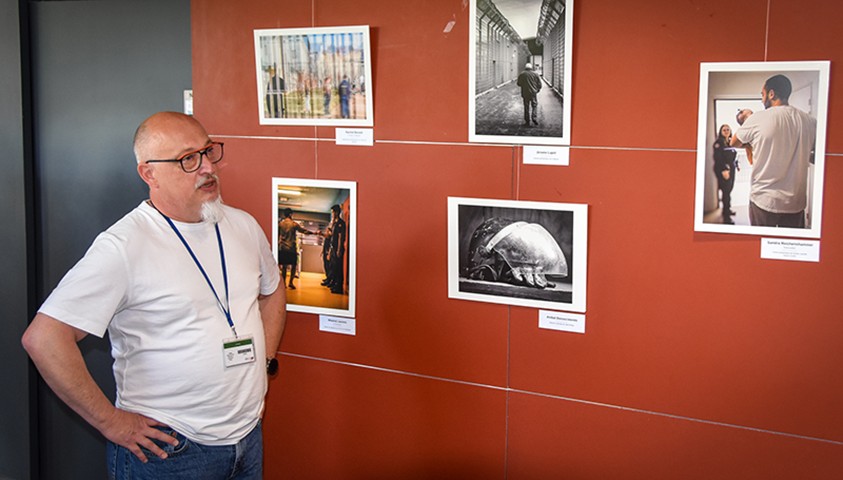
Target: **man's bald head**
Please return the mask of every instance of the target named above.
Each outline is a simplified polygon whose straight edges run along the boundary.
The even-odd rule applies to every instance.
[[[200,130],[203,135],[208,136],[201,124],[191,116],[177,112],[158,112],[149,117],[140,124],[134,135],[133,150],[138,164],[151,159],[159,159],[164,154],[160,152],[161,148],[169,146],[166,141],[172,136],[183,131]]]

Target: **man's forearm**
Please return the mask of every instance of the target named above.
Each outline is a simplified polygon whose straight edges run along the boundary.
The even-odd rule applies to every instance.
[[[271,295],[260,297],[258,301],[264,328],[266,351],[267,357],[274,357],[278,349],[283,333],[286,321],[286,289],[282,283]]]
[[[88,370],[77,344],[84,334],[46,315],[38,313],[21,339],[25,349],[32,359],[45,381],[58,396],[87,422],[102,432],[113,415],[115,408],[92,378]]]
[[[87,334],[39,312],[23,335],[22,344],[32,359],[45,381],[58,397],[109,440],[128,449],[144,463],[148,460],[141,447],[145,448],[161,458],[166,458],[167,454],[151,440],[155,439],[175,446],[177,440],[154,428],[159,422],[153,419],[118,409],[111,403],[91,376],[77,344]]]

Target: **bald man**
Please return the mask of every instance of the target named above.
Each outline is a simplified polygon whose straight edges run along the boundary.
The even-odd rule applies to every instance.
[[[111,478],[219,478],[260,479],[262,475],[262,439],[260,423],[267,386],[267,374],[278,368],[275,356],[285,324],[285,291],[263,230],[248,213],[222,204],[217,168],[223,157],[223,143],[212,141],[200,123],[188,115],[162,111],[142,122],[135,135],[134,147],[138,173],[149,188],[149,198],[97,237],[85,256],[70,270],[40,308],[21,341],[44,379],[57,395],[107,439],[107,463]],[[91,377],[76,343],[88,334],[103,336],[109,332],[117,391],[113,405]]]

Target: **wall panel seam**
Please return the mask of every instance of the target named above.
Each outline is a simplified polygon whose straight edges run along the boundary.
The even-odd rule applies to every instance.
[[[599,150],[622,151],[667,152],[696,153],[696,148],[671,148],[649,147],[612,146],[600,145],[571,145],[567,147],[573,150]],[[374,139],[375,144],[429,145],[434,146],[466,146],[508,148],[518,147],[521,145],[459,142],[446,142],[411,140]],[[268,136],[217,134],[210,134],[211,137],[218,138],[279,141],[330,142],[335,142],[335,138],[303,137]],[[843,153],[826,152],[826,156],[843,156]]]
[[[414,140],[401,140],[375,139],[373,143],[415,145],[450,146],[464,146],[510,148],[518,147],[521,145],[509,144],[473,143],[465,142],[445,142]],[[587,150],[610,150],[633,151],[678,152],[691,153],[695,153],[697,149],[691,148],[669,148],[647,147],[608,146],[592,145],[572,145],[564,146],[574,150],[578,149]],[[335,138],[302,137],[265,136],[243,135],[219,134],[210,134],[211,137],[218,138],[281,141],[304,141],[335,142]]]
[[[618,410],[708,425],[779,436],[834,445],[843,446],[843,441],[839,441],[747,426],[685,416],[606,403],[512,388],[508,386],[504,387],[411,372],[375,366],[287,352],[279,352],[284,356],[365,369],[381,372],[480,388],[505,392],[507,400],[507,417],[508,415],[508,402],[510,394],[515,393],[524,395]]]

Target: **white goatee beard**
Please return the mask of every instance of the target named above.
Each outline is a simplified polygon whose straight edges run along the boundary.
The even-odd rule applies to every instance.
[[[204,222],[219,223],[224,217],[223,203],[220,195],[215,200],[204,202],[201,207],[201,220]]]

